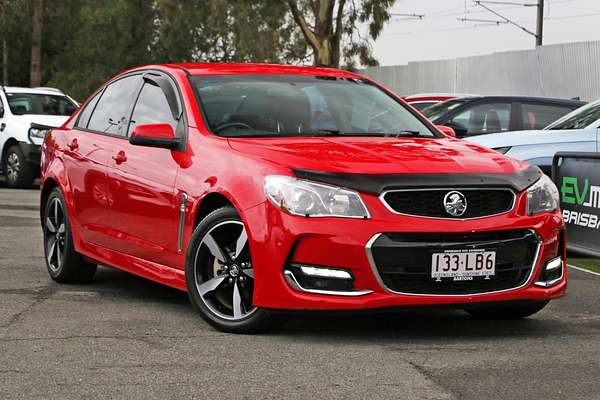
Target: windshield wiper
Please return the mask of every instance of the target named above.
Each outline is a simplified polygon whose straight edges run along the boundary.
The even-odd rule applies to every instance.
[[[421,132],[420,131],[410,130],[402,130],[395,132],[391,133],[387,133],[385,134],[386,136],[395,137],[413,137],[420,136]]]

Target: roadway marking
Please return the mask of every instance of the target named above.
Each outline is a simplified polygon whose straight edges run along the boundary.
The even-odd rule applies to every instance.
[[[566,265],[569,267],[575,269],[579,271],[585,272],[593,275],[600,276],[600,273],[599,273],[582,268],[578,267],[568,264]]]

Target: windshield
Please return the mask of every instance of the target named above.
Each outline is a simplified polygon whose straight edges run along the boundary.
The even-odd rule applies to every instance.
[[[69,99],[65,96],[59,95],[37,94],[31,93],[6,93],[8,104],[12,114],[17,115],[33,114],[40,115],[70,116],[76,109],[76,105]]]
[[[440,117],[448,112],[457,108],[466,102],[466,100],[456,99],[451,99],[453,100],[448,100],[438,103],[426,108],[422,112],[422,114],[432,121],[433,121]]]
[[[301,136],[406,136],[431,137],[437,136],[427,126],[399,102],[374,85],[365,80],[349,78],[289,75],[220,75],[216,76],[194,76],[191,80],[196,91],[209,126],[214,134],[230,137]]]
[[[559,130],[582,129],[586,128],[596,121],[600,119],[600,99],[598,101],[585,105],[564,116],[546,127],[545,130]],[[593,126],[591,127],[595,128],[598,126]]]

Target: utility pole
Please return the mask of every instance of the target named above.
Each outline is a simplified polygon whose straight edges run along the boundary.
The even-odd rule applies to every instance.
[[[537,11],[537,26],[535,38],[536,38],[536,46],[541,46],[543,43],[543,30],[544,8],[544,0],[538,0]]]

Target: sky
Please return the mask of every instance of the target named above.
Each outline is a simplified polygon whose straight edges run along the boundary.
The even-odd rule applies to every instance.
[[[392,13],[425,15],[422,19],[394,15],[373,46],[374,53],[381,66],[400,65],[413,61],[448,59],[506,51],[528,49],[535,47],[535,38],[514,25],[482,22],[462,22],[458,18],[476,19],[496,21],[502,20],[490,12],[475,4],[474,0],[398,0],[392,9]],[[600,40],[600,0],[545,0],[544,32],[543,37],[544,44]],[[482,2],[488,7],[523,26],[535,33],[537,7],[527,7],[520,4],[535,4],[538,0],[491,0]],[[515,4],[493,4],[495,3],[517,3]]]

